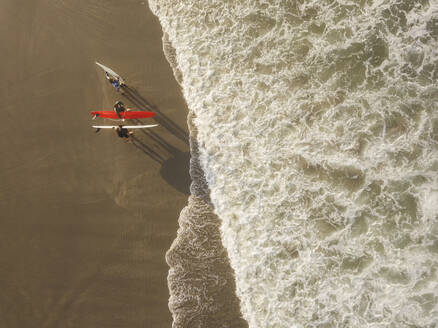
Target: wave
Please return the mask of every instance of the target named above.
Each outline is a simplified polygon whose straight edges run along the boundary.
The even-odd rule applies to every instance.
[[[214,211],[220,219],[221,236],[236,277],[236,290],[244,317],[251,327],[433,327],[438,319],[438,291],[436,269],[438,265],[438,110],[438,49],[438,2],[432,1],[388,0],[324,1],[178,1],[150,0],[150,6],[159,19],[174,50],[172,59],[197,131],[196,141],[199,148],[199,161],[207,182]]]

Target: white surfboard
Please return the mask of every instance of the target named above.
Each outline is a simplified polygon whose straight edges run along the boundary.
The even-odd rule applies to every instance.
[[[104,65],[97,62],[95,63],[100,67],[106,72],[110,75],[116,78],[118,78],[121,84],[125,84],[125,82],[123,78],[114,71],[108,67],[104,66]]]
[[[150,128],[158,126],[158,124],[155,124],[151,125],[134,125],[128,126],[130,125],[122,126],[123,128],[132,129],[146,128]],[[111,129],[119,127],[118,125],[111,126],[107,125],[103,126],[97,126],[93,125],[92,127],[94,128],[101,129]]]

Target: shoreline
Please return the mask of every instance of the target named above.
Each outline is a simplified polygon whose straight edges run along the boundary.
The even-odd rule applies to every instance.
[[[209,190],[199,160],[199,153],[196,138],[196,128],[193,123],[194,112],[189,112],[188,119],[191,155],[190,166],[190,174],[192,179],[191,192],[187,206],[181,211],[177,236],[166,254],[166,261],[169,266],[168,284],[170,293],[169,306],[174,319],[173,323],[174,327],[227,327],[248,328],[248,323],[243,319],[240,309],[240,301],[237,296],[234,272],[231,267],[227,252],[222,243],[220,229],[221,221],[215,213],[209,197]]]
[[[189,129],[190,151],[190,172],[191,182],[188,203],[181,212],[178,220],[179,226],[176,238],[173,242],[171,247],[166,253],[166,261],[169,266],[168,283],[170,295],[169,308],[173,317],[173,326],[182,328],[195,326],[212,328],[217,327],[226,327],[247,328],[248,324],[242,316],[240,309],[240,301],[237,296],[234,271],[231,267],[227,252],[222,243],[220,228],[221,222],[218,216],[214,213],[214,209],[210,199],[210,191],[200,162],[196,127],[194,123],[195,113],[188,108],[187,124]],[[176,60],[176,53],[166,33],[163,29],[163,51],[177,82],[181,86],[183,77]]]

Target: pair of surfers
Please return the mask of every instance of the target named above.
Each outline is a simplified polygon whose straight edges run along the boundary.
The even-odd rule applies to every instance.
[[[114,128],[117,135],[121,138],[128,142],[132,142],[132,136],[133,132],[128,130],[129,129],[125,128],[121,125],[118,125],[120,126]],[[125,112],[129,110],[124,106],[123,102],[119,101],[117,101],[114,105],[114,110],[119,118],[121,119],[122,118],[120,114],[121,112]]]

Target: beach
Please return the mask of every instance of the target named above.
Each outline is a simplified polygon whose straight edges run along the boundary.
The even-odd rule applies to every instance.
[[[187,109],[170,67],[163,54],[161,42],[162,33],[157,18],[150,13],[147,2],[135,1],[56,1],[28,1],[6,0],[0,6],[0,18],[5,23],[0,32],[3,44],[0,48],[2,54],[0,91],[3,101],[3,127],[0,151],[2,155],[0,179],[0,264],[0,284],[2,291],[0,298],[1,327],[171,327],[172,319],[168,307],[167,266],[164,256],[176,235],[178,214],[187,202],[189,191],[189,151],[186,119]],[[95,123],[111,125],[115,122],[102,120],[91,121],[90,110],[110,109],[116,100],[122,100],[128,107],[156,111],[156,119],[143,119],[144,124],[159,123],[159,127],[148,130],[136,130],[134,144],[125,143],[111,131],[96,132],[90,126]],[[126,97],[116,93],[95,61],[110,67],[125,78],[129,87]]]
[[[0,327],[240,327],[244,328],[337,327],[435,327],[438,316],[437,259],[438,246],[438,87],[438,6],[437,2],[402,0],[368,1],[196,1],[192,0],[104,1],[4,0],[0,6],[2,47],[0,94],[2,98],[4,118],[0,148],[2,156],[0,175]],[[110,130],[94,131],[91,124],[115,125],[115,121],[91,118],[89,111],[100,109],[111,110],[116,100],[122,100],[129,108],[156,112],[154,119],[134,120],[130,124],[160,124],[153,129],[135,130],[132,144],[125,143]],[[120,95],[108,82],[96,61],[112,68],[127,80],[126,95]]]

